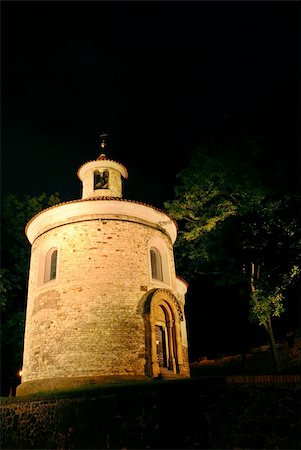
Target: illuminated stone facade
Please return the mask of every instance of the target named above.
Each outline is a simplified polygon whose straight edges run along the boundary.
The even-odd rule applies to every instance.
[[[165,213],[148,205],[122,199],[122,188],[121,177],[127,178],[126,168],[102,155],[98,160],[88,162],[80,168],[78,174],[83,183],[83,199],[59,204],[40,213],[29,222],[26,229],[27,236],[32,245],[27,308],[22,383],[18,388],[18,395],[59,387],[78,380],[83,381],[100,377],[144,377],[155,378],[165,371],[178,376],[189,377],[188,350],[184,307],[187,284],[176,275],[173,252],[173,244],[176,238],[176,224]]]

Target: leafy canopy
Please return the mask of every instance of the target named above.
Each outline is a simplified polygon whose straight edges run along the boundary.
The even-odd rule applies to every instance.
[[[14,195],[9,195],[2,201],[1,208],[1,221],[2,225],[1,248],[0,291],[1,333],[1,376],[2,380],[1,389],[3,390],[2,395],[7,393],[5,390],[9,382],[11,384],[16,376],[17,370],[21,367],[25,313],[25,305],[28,273],[29,269],[29,262],[30,246],[25,234],[25,227],[27,222],[35,215],[42,210],[60,202],[58,193],[48,196],[44,193],[38,196],[33,196],[25,195],[21,197]]]
[[[291,188],[291,183],[286,183],[285,165],[280,166],[277,161],[270,158],[260,141],[253,139],[242,142],[230,143],[226,142],[204,145],[194,150],[189,165],[178,175],[179,183],[175,191],[176,199],[165,203],[166,210],[179,224],[179,234],[176,246],[176,254],[179,268],[188,280],[201,274],[215,274],[217,283],[224,285],[232,285],[246,294],[250,289],[251,263],[256,273],[253,286],[257,290],[252,293],[250,318],[257,320],[261,324],[267,316],[279,316],[284,310],[283,301],[286,289],[300,274],[301,235],[298,214],[298,204],[300,200]]]

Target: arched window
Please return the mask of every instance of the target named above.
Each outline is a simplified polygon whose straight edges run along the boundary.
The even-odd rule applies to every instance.
[[[109,173],[106,169],[104,172],[99,172],[101,171],[97,170],[95,171],[94,172],[94,190],[101,189],[108,189],[109,187]]]
[[[161,255],[158,249],[154,247],[151,247],[150,250],[151,270],[152,274],[152,278],[161,281],[163,281],[162,262]]]
[[[94,171],[94,190],[99,189],[100,187],[101,180],[101,176],[99,171]]]
[[[47,252],[45,262],[45,269],[44,282],[47,282],[56,278],[57,270],[57,248],[52,248]]]

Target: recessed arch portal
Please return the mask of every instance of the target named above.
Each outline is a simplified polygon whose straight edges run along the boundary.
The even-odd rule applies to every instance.
[[[154,378],[158,377],[164,368],[169,370],[176,374],[182,374],[183,364],[182,342],[181,331],[181,321],[183,317],[179,312],[180,307],[179,302],[175,296],[170,291],[163,289],[159,289],[150,292],[145,303],[145,313],[147,324],[146,330],[147,336],[146,342],[147,344],[147,361],[148,359],[147,370],[148,374]]]

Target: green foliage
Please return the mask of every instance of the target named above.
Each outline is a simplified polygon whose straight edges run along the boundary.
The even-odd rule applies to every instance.
[[[19,290],[20,288],[17,277],[13,276],[8,270],[4,268],[0,268],[0,311],[2,314],[5,310],[13,291],[13,289],[15,289]]]
[[[44,192],[40,196],[34,196],[24,195],[22,198],[15,195],[8,195],[3,201],[1,207],[2,236],[1,243],[1,247],[2,261],[6,269],[11,271],[20,281],[25,282],[27,276],[29,260],[29,245],[25,233],[25,227],[28,221],[35,215],[42,210],[59,203],[59,197],[57,193],[53,194],[48,197]]]
[[[251,292],[250,307],[250,320],[256,322],[266,327],[267,318],[274,317],[280,317],[285,310],[284,302],[285,298],[285,294],[287,290],[300,274],[301,270],[297,265],[294,265],[289,272],[284,275],[280,283],[274,285],[264,282],[259,282],[259,286]]]
[[[266,294],[263,290],[259,289],[255,290],[251,295],[250,310],[250,319],[259,323],[259,325],[265,325],[268,317],[279,317],[283,313],[285,309],[283,304],[284,296],[281,288],[277,286],[270,294]]]
[[[250,318],[262,324],[273,315],[279,317],[284,311],[284,301],[287,289],[300,274],[301,260],[301,229],[297,213],[301,199],[291,189],[291,183],[285,184],[285,176],[289,176],[273,159],[269,159],[261,143],[253,139],[236,143],[225,142],[202,146],[193,152],[189,165],[178,176],[180,184],[176,188],[176,199],[165,203],[166,210],[179,224],[179,236],[176,246],[176,256],[179,269],[188,280],[201,274],[215,274],[219,285],[231,285],[241,292],[250,297]],[[250,290],[251,264],[256,268],[256,289]]]
[[[202,146],[194,151],[189,166],[179,174],[180,185],[176,187],[176,200],[165,203],[165,207],[170,215],[177,220],[180,228],[179,239],[177,243],[178,255],[185,253],[190,261],[198,259],[198,265],[203,272],[219,272],[224,273],[225,263],[229,263],[226,253],[221,251],[227,237],[232,238],[232,233],[239,234],[241,229],[239,218],[243,214],[250,200],[260,202],[264,196],[263,188],[258,182],[258,172],[257,165],[259,157],[258,149],[253,141],[247,141],[243,149],[237,144],[222,146],[218,144],[211,146]],[[190,273],[197,274],[197,267],[189,268]],[[215,242],[219,242],[219,247],[215,246]],[[233,254],[235,260],[237,255]]]
[[[60,201],[57,193],[48,196],[44,193],[36,197],[27,195],[20,197],[13,195],[9,195],[2,201],[1,210],[1,221],[2,225],[1,248],[0,293],[1,329],[0,333],[1,343],[1,354],[2,386],[10,380],[10,384],[14,379],[17,371],[21,364],[22,360],[23,337],[25,316],[25,308],[30,247],[29,243],[25,235],[25,227],[27,222],[35,215],[41,211],[56,204]]]

